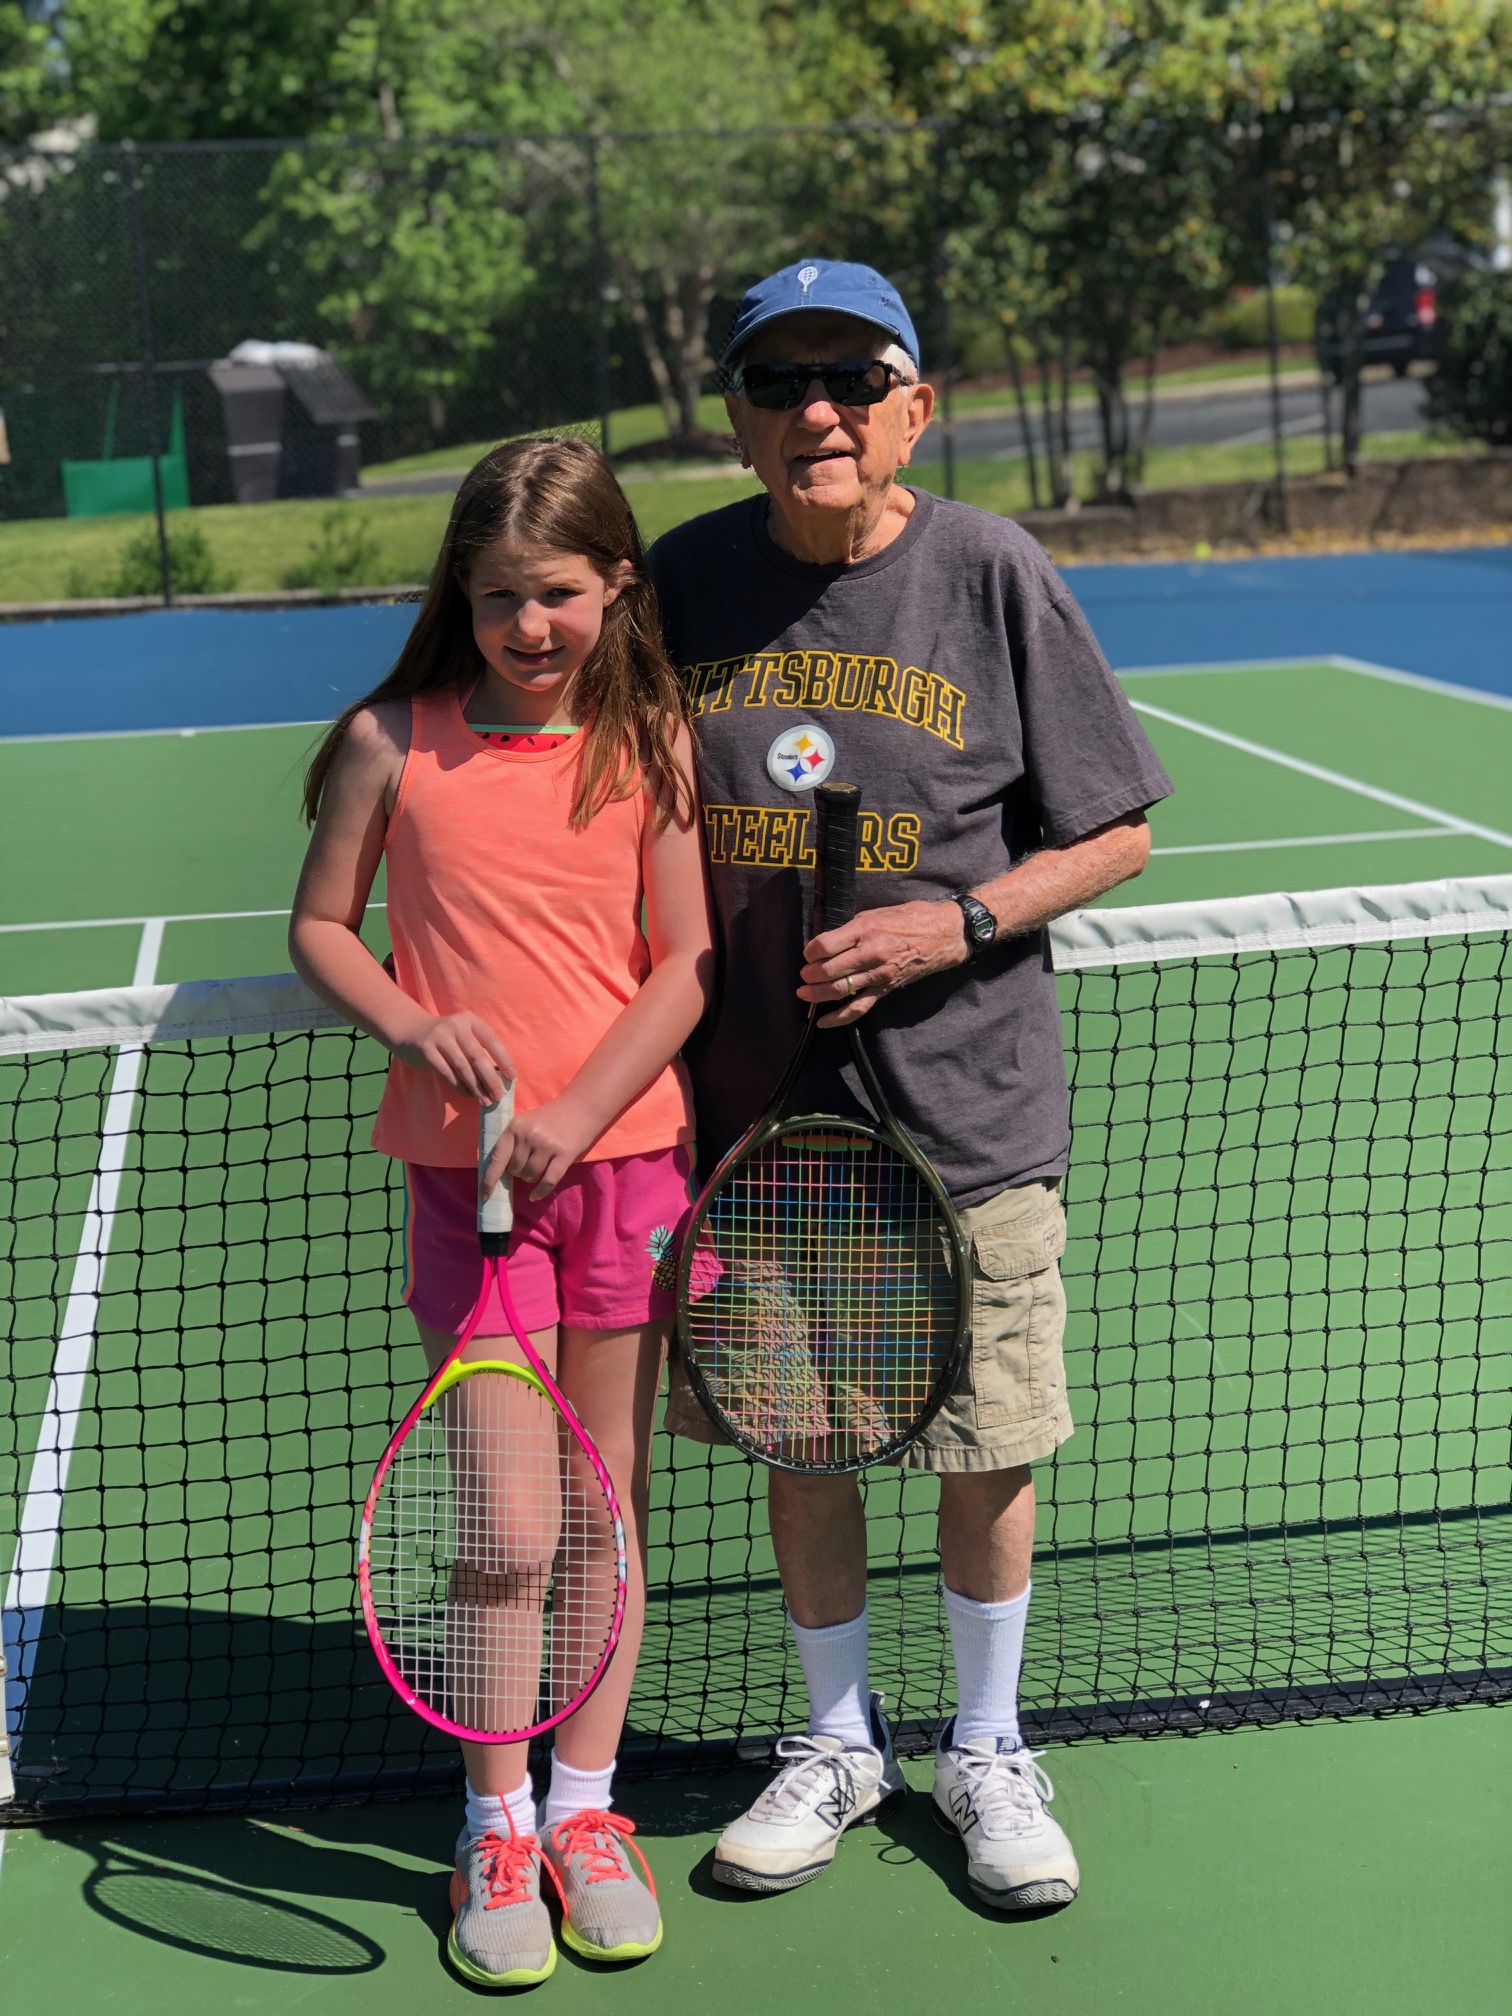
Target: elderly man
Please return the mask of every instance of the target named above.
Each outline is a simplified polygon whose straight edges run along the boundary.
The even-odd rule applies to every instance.
[[[904,1462],[939,1474],[939,1543],[958,1701],[936,1744],[935,1814],[964,1844],[972,1889],[1004,1912],[1072,1900],[1080,1880],[1070,1841],[1047,1810],[1054,1789],[1019,1735],[1016,1703],[1036,1512],[1031,1470],[1072,1432],[1062,1364],[1064,1219],[1058,1191],[1070,1147],[1067,1085],[1045,926],[1141,871],[1150,849],[1144,811],[1171,788],[1072,598],[1039,546],[1013,523],[898,482],[933,412],[911,319],[896,291],[871,268],[812,260],[774,274],[744,297],[722,365],[731,425],[765,493],[693,520],[661,538],[651,556],[670,647],[694,706],[722,963],[718,1001],[690,1052],[705,1173],[760,1111],[815,1001],[827,1030],[861,1020],[887,1094],[956,1202],[973,1248],[971,1348],[956,1390]],[[867,1688],[866,1525],[855,1478],[768,1471],[770,1528],[810,1705],[807,1735],[784,1738],[778,1777],[720,1839],[713,1874],[746,1890],[783,1891],[822,1872],[849,1824],[875,1817],[906,1791],[878,1696]],[[857,917],[804,943],[813,786],[833,774],[866,789]],[[817,1045],[799,1110],[863,1111],[843,1040]],[[711,1439],[714,1432],[676,1371],[667,1413],[670,1431]]]

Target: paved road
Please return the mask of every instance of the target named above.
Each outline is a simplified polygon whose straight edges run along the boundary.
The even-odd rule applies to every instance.
[[[1234,445],[1270,440],[1271,412],[1269,390],[1219,391],[1206,396],[1157,399],[1151,437],[1153,446]],[[1426,424],[1425,387],[1419,379],[1392,380],[1364,385],[1362,422],[1366,432],[1411,431]],[[957,457],[1020,457],[1024,451],[1017,417],[1002,416],[989,419],[958,418],[954,429]],[[1288,437],[1321,433],[1321,396],[1314,386],[1288,387],[1283,380],[1282,423]],[[1101,439],[1096,408],[1079,408],[1070,415],[1073,445],[1078,448],[1095,447]],[[944,448],[938,428],[932,428],[916,452],[917,460],[939,460]],[[1036,428],[1036,448],[1043,444]]]
[[[1219,388],[1209,394],[1157,397],[1151,437],[1154,446],[1235,445],[1270,440],[1271,422],[1269,390],[1232,391]],[[1363,387],[1363,425],[1366,433],[1410,431],[1426,424],[1426,393],[1420,379],[1386,379]],[[955,451],[959,458],[1019,457],[1024,452],[1017,417],[1001,415],[990,418],[959,418],[955,425]],[[1283,426],[1288,437],[1321,433],[1320,395],[1314,386],[1284,386]],[[437,472],[364,484],[362,494],[373,496],[448,494],[457,489],[457,472]],[[1096,408],[1083,405],[1071,413],[1072,446],[1093,449],[1100,440]],[[943,438],[937,424],[924,437],[914,459],[925,462],[938,461],[943,453]],[[1036,427],[1036,447],[1043,445]]]

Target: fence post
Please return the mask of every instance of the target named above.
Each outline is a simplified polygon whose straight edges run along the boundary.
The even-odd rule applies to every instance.
[[[611,391],[607,323],[607,278],[603,236],[598,165],[598,135],[590,131],[587,136],[591,258],[594,305],[594,344],[596,391],[601,432],[601,452],[607,461],[611,455],[610,427],[611,411]]]
[[[1270,387],[1271,426],[1277,511],[1277,529],[1286,533],[1289,519],[1284,444],[1283,408],[1276,297],[1275,231],[1272,178],[1270,117],[1262,112],[1259,155],[1261,220],[1265,263],[1266,330]]]
[[[144,229],[141,210],[137,144],[129,139],[121,144],[125,168],[123,179],[138,317],[142,368],[145,378],[147,425],[163,601],[165,607],[172,607],[173,593],[161,467],[161,448],[158,424],[155,361]]]
[[[945,497],[953,500],[956,495],[952,392],[953,367],[949,311],[946,239],[947,208],[945,191],[946,125],[942,122],[934,131],[934,185],[935,205],[933,257],[934,303],[938,348],[938,373],[941,391],[941,423],[943,438],[943,487]]]

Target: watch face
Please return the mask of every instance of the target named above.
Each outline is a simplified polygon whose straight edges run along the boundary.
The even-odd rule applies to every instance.
[[[975,913],[970,916],[970,927],[973,935],[979,943],[989,943],[995,935],[993,921],[989,914]]]

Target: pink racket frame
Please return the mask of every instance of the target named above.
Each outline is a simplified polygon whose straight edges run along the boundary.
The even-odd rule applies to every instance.
[[[628,1593],[626,1540],[618,1498],[605,1463],[570,1404],[532,1346],[511,1296],[504,1257],[485,1254],[480,1294],[452,1350],[428,1382],[391,1439],[376,1470],[363,1508],[357,1574],[363,1617],[372,1648],[385,1677],[408,1707],[430,1724],[454,1738],[485,1743],[527,1741],[566,1720],[590,1697],[606,1673],[620,1638]],[[604,1653],[591,1676],[573,1699],[550,1716],[511,1733],[483,1732],[456,1723],[423,1701],[398,1670],[385,1645],[379,1629],[371,1589],[369,1557],[372,1522],[384,1481],[397,1451],[475,1335],[494,1285],[527,1369],[557,1407],[605,1493],[614,1523],[617,1589],[614,1613]],[[480,1229],[498,1236],[512,1217],[506,1177],[480,1213]],[[498,1106],[484,1112],[483,1139],[485,1152],[507,1119],[512,1102],[507,1094]]]

